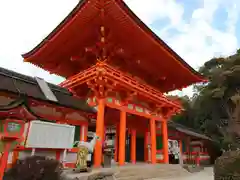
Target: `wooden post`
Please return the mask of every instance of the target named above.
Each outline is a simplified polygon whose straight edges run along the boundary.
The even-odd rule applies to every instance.
[[[187,137],[187,140],[188,152],[191,153],[191,138],[189,137]]]
[[[177,142],[179,142],[179,164],[181,165],[185,164],[183,162],[183,152],[182,148],[183,150],[182,145],[182,140],[181,139]]]
[[[61,150],[56,150],[56,160],[60,161],[61,159]]]
[[[8,158],[11,145],[10,141],[9,143],[8,141],[5,146],[4,151],[1,157],[0,162],[0,180],[2,180],[4,175],[5,170],[7,166]]]
[[[12,166],[17,163],[17,161],[19,157],[19,151],[18,150],[14,150],[12,154]]]
[[[136,162],[136,131],[137,130],[133,129],[131,131],[131,161],[134,165]]]
[[[62,161],[64,168],[66,164],[66,163],[67,149],[64,149],[63,154]]]
[[[156,163],[156,120],[152,118],[151,120],[150,118],[150,127],[151,143],[151,163],[154,164]]]
[[[169,163],[168,147],[168,131],[167,122],[165,119],[162,123],[162,128],[163,134],[162,132],[163,136],[163,149],[164,163],[167,164]]]
[[[103,138],[104,130],[104,117],[105,103],[105,99],[99,99],[98,102],[98,110],[96,124],[96,135],[99,136],[100,140],[96,142],[94,153],[94,167],[99,167],[101,166],[102,158],[102,141],[104,137]]]
[[[126,137],[126,113],[125,111],[121,111],[120,114],[120,123],[119,138],[119,164],[120,166],[125,164],[125,153]]]
[[[192,162],[192,157],[191,150],[190,146],[192,146],[190,144],[191,140],[189,136],[187,136],[186,144],[187,154],[187,161],[188,163],[192,163],[191,160]]]
[[[148,144],[148,133],[147,130],[144,134],[144,161],[147,162],[148,162],[148,146],[147,148]]]
[[[200,153],[197,152],[195,159],[196,165],[199,166],[200,166]]]
[[[31,156],[34,156],[35,155],[36,149],[34,148],[32,148],[31,152]]]
[[[119,150],[118,144],[119,146],[119,124],[116,125],[115,142],[114,140],[115,151],[114,158],[115,162],[119,161],[118,160],[118,150],[119,152],[118,148]]]
[[[88,129],[88,125],[84,124],[81,126],[79,127],[81,127],[80,130],[80,141],[88,142],[87,141],[87,137]]]

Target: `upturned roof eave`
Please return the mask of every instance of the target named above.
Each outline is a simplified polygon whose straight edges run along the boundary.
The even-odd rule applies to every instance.
[[[61,28],[62,28],[67,24],[70,19],[71,18],[76,15],[81,8],[85,5],[88,0],[79,0],[79,2],[74,8],[64,19],[64,20],[61,21],[59,25],[50,32],[42,41],[31,50],[28,52],[21,55],[24,59],[26,59],[30,57],[31,56],[43,46],[49,41],[47,40],[49,40],[57,34]]]

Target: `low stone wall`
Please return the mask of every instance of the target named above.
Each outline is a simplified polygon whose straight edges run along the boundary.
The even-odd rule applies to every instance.
[[[215,161],[214,170],[214,180],[240,180],[240,150],[236,150],[238,151],[231,151],[223,153],[223,155],[216,159],[218,160]]]

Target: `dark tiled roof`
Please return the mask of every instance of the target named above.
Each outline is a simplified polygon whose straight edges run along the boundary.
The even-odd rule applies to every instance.
[[[56,97],[58,101],[59,102],[53,102],[48,100],[42,92],[35,78],[28,76],[9,70],[0,67],[0,91],[4,91],[11,92],[17,94],[23,94],[38,100],[47,101],[54,104],[58,104],[58,105],[76,109],[91,113],[95,112],[94,109],[87,105],[86,101],[75,97],[66,89],[56,85],[49,83],[48,84],[48,85]]]
[[[177,130],[178,131],[183,133],[197,138],[204,139],[212,141],[212,139],[201,133],[191,128],[189,128],[180,124],[176,123],[172,121],[169,121],[168,123],[168,127],[170,127]]]

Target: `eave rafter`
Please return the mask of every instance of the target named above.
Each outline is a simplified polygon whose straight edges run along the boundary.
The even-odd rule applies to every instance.
[[[159,106],[169,107],[173,108],[174,113],[181,110],[181,105],[173,101],[168,99],[159,91],[155,89],[148,85],[139,82],[132,77],[114,68],[107,64],[103,63],[98,63],[90,68],[75,75],[71,77],[67,80],[60,84],[63,87],[70,89],[78,88],[80,85],[87,84],[91,89],[97,93],[96,96],[106,96],[107,91],[110,91],[114,89],[119,88],[119,86],[129,92],[133,92],[133,94],[127,97],[130,98],[137,93],[138,95]]]

